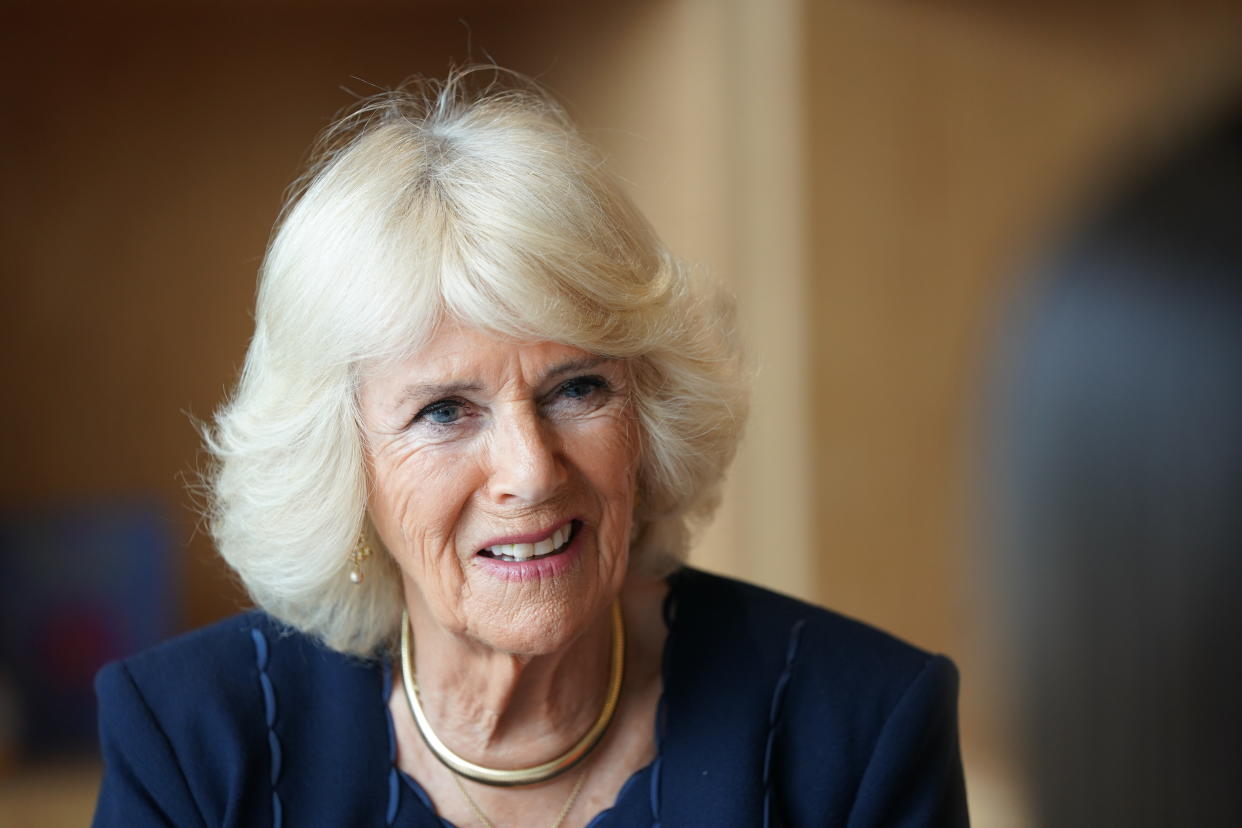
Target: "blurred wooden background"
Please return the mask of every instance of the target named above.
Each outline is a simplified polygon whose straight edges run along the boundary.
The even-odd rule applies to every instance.
[[[758,376],[751,425],[719,519],[698,544],[693,560],[843,610],[956,659],[963,672],[963,736],[977,825],[1023,825],[997,707],[1001,696],[978,633],[987,554],[977,547],[971,477],[981,378],[1015,264],[1116,162],[1209,91],[1241,44],[1237,5],[1200,3],[897,2],[893,0],[644,0],[583,3],[566,0],[338,0],[43,2],[0,3],[0,63],[4,69],[0,215],[5,300],[0,307],[0,345],[7,391],[0,451],[0,506],[16,508],[105,495],[158,494],[175,514],[181,540],[180,619],[189,628],[234,611],[245,603],[200,531],[185,485],[199,460],[190,416],[207,418],[233,381],[250,334],[255,271],[285,187],[299,171],[312,138],[351,99],[416,74],[443,75],[449,64],[490,60],[540,78],[560,94],[674,250],[720,274],[737,291]],[[16,758],[0,781],[0,812],[17,814],[17,825],[81,824],[89,815],[97,770],[91,763],[29,769]]]

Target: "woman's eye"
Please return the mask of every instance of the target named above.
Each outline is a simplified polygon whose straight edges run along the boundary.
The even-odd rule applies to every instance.
[[[571,399],[582,399],[588,397],[606,387],[606,382],[600,377],[589,376],[585,377],[578,377],[567,381],[560,386],[559,390],[562,396]]]
[[[455,423],[465,415],[465,405],[459,401],[451,400],[441,400],[425,407],[416,415],[415,421],[425,420],[437,425],[447,425]]]

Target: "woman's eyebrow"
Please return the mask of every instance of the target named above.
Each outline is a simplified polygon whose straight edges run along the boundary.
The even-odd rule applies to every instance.
[[[565,373],[590,369],[606,362],[612,362],[616,359],[604,356],[596,355],[566,361],[553,366],[543,374],[545,379]]]
[[[449,383],[423,383],[407,385],[400,392],[393,406],[393,410],[399,410],[409,403],[430,399],[440,398],[466,392],[479,392],[483,386],[474,382],[451,382]]]

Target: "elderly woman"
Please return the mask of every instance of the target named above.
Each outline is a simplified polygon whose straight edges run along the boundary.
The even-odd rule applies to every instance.
[[[680,565],[690,525],[707,517],[741,429],[745,396],[727,297],[670,255],[556,105],[535,88],[474,92],[468,73],[369,100],[327,134],[320,158],[283,214],[261,270],[254,335],[237,391],[210,433],[213,538],[259,608],[104,669],[97,681],[105,772],[96,825],[558,826],[957,825],[966,823],[955,719],[956,674],[951,664],[826,610]]]

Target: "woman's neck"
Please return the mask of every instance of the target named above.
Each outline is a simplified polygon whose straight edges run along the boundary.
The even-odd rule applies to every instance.
[[[452,749],[464,758],[488,766],[506,768],[535,765],[563,752],[585,733],[599,714],[607,689],[611,640],[611,613],[607,606],[578,637],[557,652],[531,657],[502,652],[439,626],[417,601],[409,601],[420,699],[435,732]]]
[[[600,710],[607,681],[610,629],[608,612],[558,657],[523,659],[474,653],[462,668],[431,651],[423,662],[424,641],[415,639],[420,696],[438,736],[462,757],[492,767],[511,768],[535,765],[557,756],[583,735]],[[667,631],[662,610],[668,587],[664,580],[630,576],[620,596],[626,627],[626,668],[621,697],[614,720],[603,740],[578,770],[533,787],[493,788],[465,782],[473,799],[496,824],[551,824],[582,773],[589,776],[567,820],[580,825],[614,802],[627,778],[655,757],[655,718],[662,687],[661,665]],[[452,773],[437,761],[420,737],[404,695],[399,664],[388,701],[397,741],[396,765],[423,785],[441,816],[459,825],[476,819],[452,782]],[[434,630],[423,635],[435,641]]]

